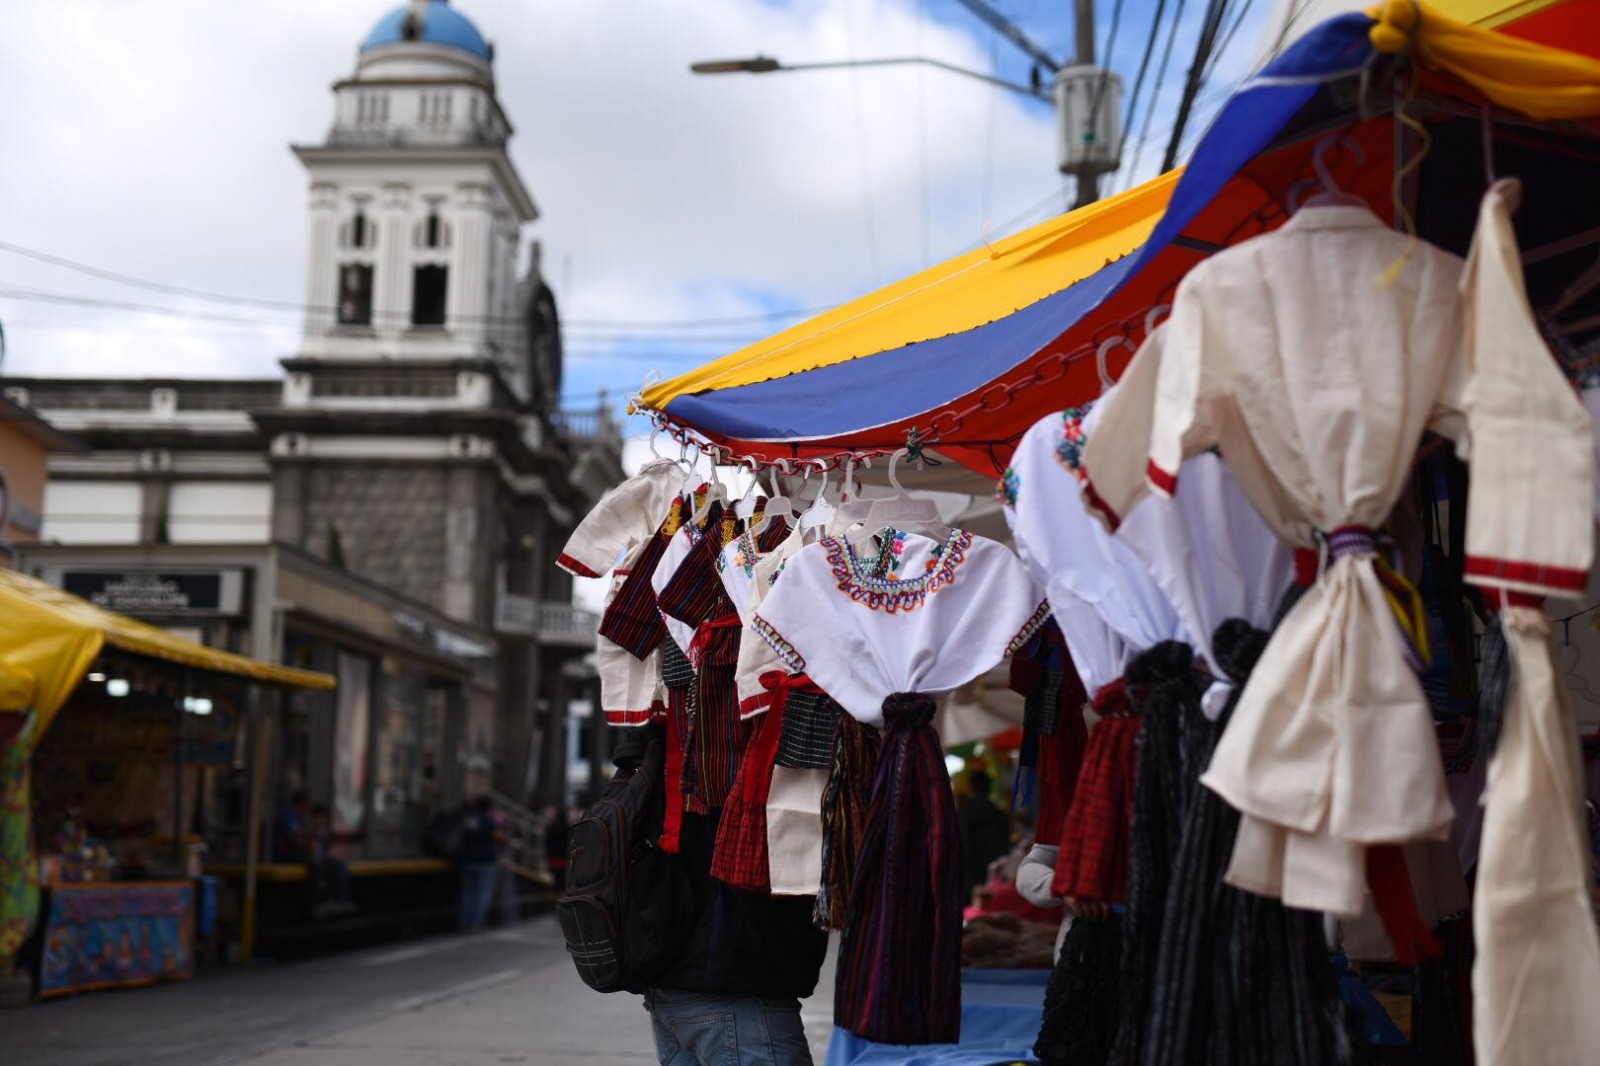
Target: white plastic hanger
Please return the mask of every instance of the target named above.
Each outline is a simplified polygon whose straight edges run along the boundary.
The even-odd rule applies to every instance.
[[[1359,164],[1365,164],[1365,154],[1358,142],[1347,134],[1337,134],[1325,138],[1317,144],[1313,151],[1312,164],[1316,177],[1314,182],[1309,180],[1298,183],[1290,189],[1288,208],[1292,214],[1305,206],[1324,206],[1341,204],[1368,207],[1366,200],[1359,196],[1346,192],[1339,186],[1328,165],[1326,154],[1335,147],[1347,148]],[[1302,201],[1298,201],[1299,193],[1308,187],[1316,186],[1318,191]]]
[[[913,496],[901,485],[896,476],[896,467],[899,460],[909,454],[908,448],[900,448],[891,455],[888,470],[888,478],[897,495],[873,500],[865,518],[863,528],[849,537],[853,546],[859,547],[882,529],[889,527],[904,531],[918,531],[942,541],[949,533],[949,527],[944,525],[935,501],[930,498]]]
[[[846,460],[844,482],[841,488],[840,503],[836,508],[828,529],[829,535],[836,536],[846,533],[865,521],[872,505],[872,500],[861,496],[861,487],[854,477],[854,470],[859,467],[871,468],[871,457],[857,459],[853,457]]]
[[[1112,349],[1120,345],[1136,353],[1137,349],[1126,335],[1120,335],[1108,339],[1100,344],[1096,352],[1096,365],[1102,388],[1100,395],[1104,395],[1114,387],[1115,381],[1111,376],[1108,369],[1107,356]]]
[[[1167,303],[1161,303],[1152,307],[1147,313],[1144,320],[1144,334],[1147,341],[1159,326],[1158,318],[1164,318],[1169,315],[1172,309],[1171,305]]]
[[[789,517],[793,515],[792,504],[789,498],[783,494],[781,483],[778,479],[780,470],[788,474],[789,460],[779,460],[773,472],[771,484],[773,490],[766,502],[763,517],[751,531],[752,536],[762,534],[779,514]]]
[[[799,517],[799,525],[802,530],[809,531],[820,527],[825,528],[834,516],[836,508],[826,500],[829,472],[825,463],[819,460],[816,464],[822,475],[822,485],[812,503]]]
[[[714,503],[725,503],[728,498],[726,487],[717,475],[717,468],[713,458],[710,469],[710,476],[707,481],[709,488],[700,504],[693,512],[692,521],[694,525],[699,526],[704,522]]]
[[[735,506],[735,517],[742,522],[748,522],[755,512],[757,505],[757,489],[761,486],[757,475],[758,467],[753,457],[748,457],[738,464],[748,470],[751,476],[749,485]]]

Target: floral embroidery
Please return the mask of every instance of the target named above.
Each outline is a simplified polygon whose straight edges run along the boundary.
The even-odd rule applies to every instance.
[[[1020,485],[1020,479],[1015,468],[1008,468],[997,484],[994,494],[994,499],[1001,504],[1012,508],[1016,507]]]
[[[744,571],[746,577],[753,577],[756,564],[760,557],[759,553],[751,534],[747,531],[730,542],[731,551],[726,550],[717,556],[716,564],[719,574],[725,572],[731,558],[732,564]]]
[[[1083,469],[1083,451],[1087,443],[1087,434],[1081,425],[1088,412],[1088,407],[1075,407],[1064,410],[1061,415],[1062,421],[1062,438],[1056,447],[1056,456],[1061,465],[1070,472],[1080,481],[1085,480],[1086,475]]]
[[[901,610],[914,610],[925,602],[928,596],[954,581],[956,574],[974,540],[973,535],[965,530],[952,529],[946,541],[934,549],[934,556],[923,574],[901,581],[896,563],[891,561],[904,553],[905,532],[886,530],[877,557],[864,565],[844,538],[830,538],[822,542],[826,547],[827,557],[840,590],[845,592],[855,601],[875,610],[884,610],[891,614]]]
[[[806,669],[805,661],[796,648],[789,642],[766,620],[757,615],[752,619],[751,626],[766,642],[783,663],[790,669],[791,673],[804,673]]]

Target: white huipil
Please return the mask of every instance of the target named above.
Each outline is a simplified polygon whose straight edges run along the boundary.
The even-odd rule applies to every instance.
[[[664,590],[699,542],[706,534],[686,518],[684,524],[673,536],[651,576],[651,585],[658,597]],[[698,627],[657,609],[670,637],[687,657]]]
[[[1030,572],[1043,583],[1052,610],[1090,695],[1121,676],[1132,657],[1167,639],[1193,643],[1171,605],[1138,555],[1100,526],[1084,506],[1077,466],[1086,433],[1092,439],[1095,415],[1071,410],[1042,418],[1022,436],[1000,488],[1005,510],[1019,554]]]
[[[773,766],[766,811],[770,892],[774,895],[816,895],[822,879],[822,843],[821,802],[829,771]],[[774,670],[787,672],[787,668],[752,625],[757,611],[781,568],[804,544],[801,528],[796,523],[789,536],[770,552],[758,553],[754,537],[748,532],[726,546],[719,561],[719,575],[740,616],[742,625],[736,675],[741,717],[752,717],[768,711],[773,693],[759,682],[762,675]]]
[[[799,550],[789,561],[757,611],[756,626],[793,673],[805,673],[858,721],[881,727],[884,699],[896,693],[917,693],[940,698],[992,668],[1030,636],[1047,615],[1042,594],[1010,549],[998,543],[955,528],[942,542],[914,533],[894,533],[882,547],[894,561],[887,575],[873,574],[873,560],[860,558],[844,538],[828,538]]]
[[[1364,206],[1309,206],[1277,230],[1219,253],[1193,269],[1180,285],[1166,326],[1151,424],[1148,478],[1153,489],[1171,496],[1182,460],[1218,446],[1247,498],[1279,536],[1295,547],[1316,548],[1320,537],[1345,527],[1377,528],[1386,521],[1406,482],[1424,428],[1457,439],[1463,453],[1460,258],[1391,231]],[[1244,814],[1227,880],[1299,907],[1353,916],[1362,912],[1365,844],[1443,838],[1454,820],[1426,702],[1370,555],[1352,555],[1334,561],[1282,621],[1256,666],[1202,781]],[[1114,512],[1139,495],[1139,487],[1094,474],[1094,489]],[[1379,280],[1403,259],[1392,281]]]
[[[614,574],[604,601],[609,604],[649,540],[665,518],[682,482],[682,468],[665,459],[649,463],[641,472],[608,492],[574,530],[557,561],[559,566],[576,576],[594,578]],[[603,636],[597,638],[596,667],[601,683],[601,707],[607,723],[616,726],[638,726],[649,721],[652,706],[662,698],[658,653],[654,652],[641,661]]]
[[[1217,679],[1202,702],[1208,716],[1215,719],[1233,688],[1213,655],[1213,638],[1218,625],[1232,618],[1242,619],[1258,629],[1268,629],[1293,575],[1293,554],[1250,505],[1225,463],[1215,453],[1205,452],[1185,460],[1174,496],[1148,498],[1121,519],[1113,518],[1117,537],[1142,561],[1166,597],[1196,649]],[[1084,449],[1084,465],[1093,475],[1116,463],[1129,464],[1133,483],[1142,486],[1161,358],[1162,327],[1144,342],[1112,392],[1099,402]]]
[[[1497,618],[1507,641],[1511,667],[1500,738],[1489,768],[1474,906],[1474,1045],[1480,1066],[1574,1066],[1593,1062],[1600,1053],[1600,954],[1589,891],[1593,876],[1583,810],[1583,782],[1574,712],[1553,658],[1550,622],[1533,606],[1510,605]],[[1509,216],[1521,192],[1515,181],[1500,181],[1485,196],[1463,285],[1468,315],[1468,355],[1474,371],[1465,402],[1473,449],[1468,555],[1539,564],[1539,574],[1528,567],[1469,567],[1469,582],[1512,590],[1572,594],[1592,555],[1593,422],[1541,340],[1527,306],[1520,255]]]

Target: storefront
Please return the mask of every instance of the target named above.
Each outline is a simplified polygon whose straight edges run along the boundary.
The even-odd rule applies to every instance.
[[[36,973],[40,997],[186,977],[196,963],[197,943],[212,934],[219,905],[216,882],[202,875],[208,813],[228,796],[256,797],[250,763],[241,756],[259,724],[262,693],[332,688],[335,679],[325,674],[276,666],[205,646],[107,610],[13,570],[0,572],[0,647],[8,670],[0,751],[0,842],[4,847],[6,879],[0,901],[0,950],[8,975],[19,963]],[[246,824],[255,813],[248,804],[230,816]]]

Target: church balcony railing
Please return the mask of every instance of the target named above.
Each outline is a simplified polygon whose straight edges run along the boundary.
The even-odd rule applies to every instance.
[[[529,596],[503,592],[497,598],[495,628],[502,635],[536,637],[542,645],[580,650],[593,650],[600,618],[595,613],[566,603],[537,600]]]

